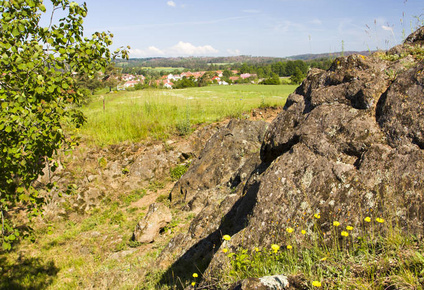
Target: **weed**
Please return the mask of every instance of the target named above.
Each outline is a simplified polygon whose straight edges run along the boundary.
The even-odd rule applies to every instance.
[[[109,221],[110,224],[115,225],[122,225],[122,223],[126,221],[126,219],[124,215],[121,211],[118,211],[117,213],[112,216],[111,217]]]
[[[151,181],[148,186],[148,190],[155,192],[157,192],[159,189],[163,189],[165,186],[164,182],[159,182],[161,181],[153,180],[155,181]]]
[[[170,174],[172,181],[175,181],[181,178],[184,173],[188,170],[188,165],[184,164],[180,165],[177,165],[177,166],[170,169]]]
[[[119,198],[124,204],[128,206],[129,205],[134,202],[139,200],[145,196],[146,194],[146,190],[144,189],[136,189],[131,192],[132,193],[120,195]]]
[[[226,277],[225,284],[249,277],[259,277],[281,273],[294,276],[300,274],[311,288],[321,284],[326,289],[347,288],[361,288],[366,284],[368,288],[379,289],[384,289],[389,286],[398,289],[419,289],[424,281],[424,260],[422,244],[417,244],[416,238],[406,234],[394,223],[390,223],[381,217],[373,218],[366,216],[362,225],[343,225],[338,221],[333,221],[332,242],[324,241],[320,226],[320,220],[321,214],[315,214],[314,218],[315,226],[312,233],[290,227],[286,228],[287,235],[285,244],[274,244],[269,247],[256,247],[250,250],[242,247],[232,250],[227,243],[232,239],[227,235],[223,236],[224,242],[221,250],[227,257],[228,267],[223,270],[222,277]]]
[[[161,194],[163,195],[159,195],[156,199],[156,202],[166,204],[164,205],[168,205],[170,204],[169,195],[165,194]]]
[[[128,246],[131,248],[136,248],[142,245],[142,243],[138,241],[135,241],[131,240],[128,242]]]
[[[105,169],[107,166],[107,159],[105,157],[101,157],[98,159],[98,163],[100,167],[100,168]]]

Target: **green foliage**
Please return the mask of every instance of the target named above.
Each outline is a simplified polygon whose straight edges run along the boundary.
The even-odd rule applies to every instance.
[[[197,87],[199,86],[197,82],[192,77],[188,78],[185,77],[180,80],[179,80],[174,83],[174,87],[175,89],[179,89],[191,87]]]
[[[294,73],[290,78],[290,79],[293,84],[297,84],[301,83],[306,76],[299,68],[296,68]]]
[[[260,84],[267,85],[280,85],[281,83],[281,82],[278,75],[274,73],[273,73],[271,77],[260,82]]]
[[[67,0],[52,0],[53,15],[58,9],[67,14],[56,23],[50,23],[48,27],[42,27],[40,23],[41,15],[47,11],[41,0],[0,0],[0,148],[0,209],[3,221],[8,217],[7,213],[19,203],[27,207],[30,217],[41,213],[41,206],[43,199],[31,184],[41,173],[46,164],[50,164],[50,168],[53,172],[58,165],[52,158],[55,152],[63,146],[72,147],[76,145],[72,137],[65,133],[63,128],[64,121],[69,126],[80,127],[85,121],[83,114],[75,108],[84,98],[82,91],[73,75],[84,75],[92,77],[109,63],[112,55],[108,48],[111,43],[112,34],[95,32],[91,38],[84,37],[82,24],[87,12],[86,4],[81,5]],[[14,237],[13,228],[4,226],[0,231],[4,249],[9,249],[10,239]]]
[[[175,181],[181,178],[184,173],[188,170],[188,165],[184,164],[180,165],[178,165],[175,167],[170,169],[170,175],[172,180]]]

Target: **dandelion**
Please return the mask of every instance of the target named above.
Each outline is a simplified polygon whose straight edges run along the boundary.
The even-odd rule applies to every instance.
[[[312,284],[312,286],[317,287],[321,287],[322,286],[321,282],[317,281],[313,281]]]
[[[321,215],[320,217],[320,213],[316,213],[315,215],[314,213],[314,217],[317,219],[320,219]]]
[[[196,283],[197,282],[193,282],[190,284],[194,287]]]
[[[259,252],[261,250],[257,247],[254,248],[256,252]]]
[[[228,235],[224,235],[223,238],[224,240],[228,241],[232,238]]]
[[[333,221],[333,226],[337,227],[340,226],[340,222],[336,221]]]
[[[376,221],[379,223],[383,223],[386,221],[382,218],[376,218]]]
[[[370,221],[371,223],[371,218],[367,216],[364,220],[364,221],[369,223]]]
[[[349,234],[348,232],[344,231],[342,231],[341,234],[341,236],[347,237]]]
[[[291,245],[287,245],[287,249],[289,250],[293,248],[292,247]]]
[[[352,226],[348,226],[347,225],[346,230],[351,231],[353,230],[353,227]]]
[[[322,261],[326,261],[327,259],[327,257],[324,257],[320,260]]]
[[[291,233],[295,230],[293,228],[289,227],[287,229],[286,227],[286,231],[289,233]]]
[[[272,243],[271,248],[274,252],[274,253],[278,253],[277,252],[280,248],[278,245],[274,244],[273,245]]]
[[[301,232],[304,236],[306,234],[306,230],[301,230]]]
[[[222,249],[223,254],[224,253],[227,253],[229,251],[227,250],[229,249],[226,248]]]
[[[193,273],[192,275],[195,279],[196,277],[197,279],[198,275],[197,273]]]

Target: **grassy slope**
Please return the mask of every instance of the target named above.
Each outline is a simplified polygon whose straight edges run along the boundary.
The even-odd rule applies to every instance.
[[[149,269],[149,278],[144,277],[150,261],[155,259],[171,237],[180,232],[184,232],[194,215],[186,212],[173,212],[174,220],[169,224],[165,233],[153,244],[141,245],[129,241],[135,226],[144,215],[150,203],[156,201],[166,201],[166,197],[172,185],[172,176],[159,187],[152,186],[133,193],[122,193],[118,196],[108,196],[100,206],[84,215],[73,213],[66,219],[51,221],[47,219],[36,224],[34,234],[35,242],[25,239],[16,244],[11,253],[0,253],[0,289],[85,289],[89,288],[114,289],[154,288],[155,274]],[[158,138],[166,136],[176,131],[178,123],[188,118],[191,125],[220,120],[228,116],[240,116],[244,112],[261,105],[270,106],[282,106],[288,94],[294,90],[295,86],[263,86],[242,85],[223,87],[215,86],[182,90],[160,90],[127,92],[105,95],[107,109],[103,113],[103,103],[100,96],[94,96],[92,102],[83,109],[88,118],[88,122],[81,132],[85,138],[99,145],[112,144],[126,140],[138,140],[151,136]],[[70,156],[67,165],[69,172],[78,178],[85,155],[84,147],[93,145],[84,144]]]
[[[150,90],[130,92],[121,92],[93,97],[93,101],[83,110],[89,120],[82,130],[82,135],[87,136],[99,145],[106,145],[118,143],[126,140],[133,141],[139,141],[149,136],[159,139],[165,139],[172,133],[186,133],[192,125],[203,123],[209,123],[221,120],[226,117],[241,117],[242,113],[260,106],[283,106],[288,95],[297,87],[291,85],[281,86],[237,85],[239,86],[213,86],[180,90]],[[105,110],[103,111],[103,97],[105,101]]]

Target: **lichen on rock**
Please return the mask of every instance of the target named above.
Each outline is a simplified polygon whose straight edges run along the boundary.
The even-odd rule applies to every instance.
[[[254,146],[246,145],[244,157],[240,154],[243,143],[234,139],[235,133],[243,130],[242,124],[224,129],[210,139],[204,150],[188,172],[171,193],[174,206],[182,204],[201,209],[193,221],[187,234],[181,234],[164,251],[160,259],[172,260],[172,253],[178,253],[174,262],[164,276],[179,272],[182,267],[189,265],[203,271],[206,280],[220,273],[225,264],[225,255],[221,254],[222,235],[231,234],[231,248],[252,248],[259,245],[263,247],[286,240],[285,228],[299,226],[309,231],[313,225],[313,215],[319,213],[323,233],[330,232],[333,218],[352,224],[360,224],[368,212],[395,220],[416,235],[422,235],[424,228],[424,122],[424,70],[420,50],[424,56],[423,39],[423,27],[418,32],[408,38],[405,44],[385,53],[379,52],[369,56],[355,55],[337,58],[328,71],[312,69],[305,80],[288,99],[284,108],[267,129],[260,151],[254,152]],[[246,176],[237,183],[233,192],[218,189],[224,182],[232,182],[240,171]],[[253,163],[243,170],[243,164],[248,164],[250,159]],[[411,51],[411,46],[415,47],[414,54],[404,55]]]

